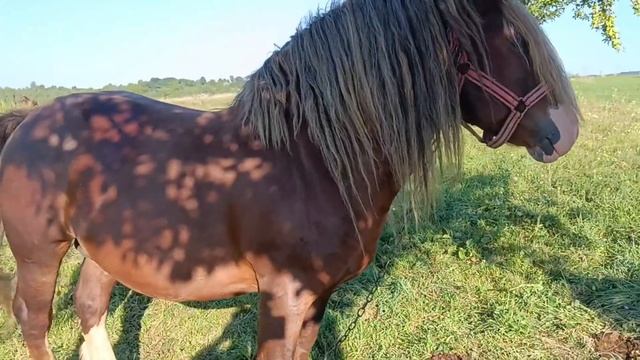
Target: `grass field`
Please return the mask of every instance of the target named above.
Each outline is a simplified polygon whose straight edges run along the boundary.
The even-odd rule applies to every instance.
[[[470,359],[597,359],[592,337],[604,331],[615,330],[630,336],[640,336],[640,78],[603,78],[574,80],[586,118],[578,145],[568,157],[550,166],[535,164],[521,148],[491,151],[468,139],[463,177],[446,182],[434,219],[402,232],[389,225],[381,243],[378,263],[389,263],[389,272],[383,279],[380,290],[350,337],[330,359],[427,359],[435,353],[456,353]],[[112,298],[108,328],[118,359],[250,359],[255,352],[256,296],[203,304],[178,304],[148,299],[118,286]],[[59,359],[75,358],[81,338],[72,303],[72,285],[78,274],[79,255],[72,250],[63,267],[54,308],[55,321],[49,337]],[[314,356],[321,359],[324,352],[347,327],[380,271],[373,266],[360,278],[348,284],[333,296]],[[25,350],[18,332],[2,336],[0,359],[25,358]],[[0,249],[0,270],[13,269],[7,246]],[[180,100],[182,104],[211,108],[220,106],[219,99],[212,105],[198,99]],[[0,326],[8,318],[0,314]]]
[[[233,100],[236,95],[232,93],[230,94],[219,94],[211,95],[203,94],[198,96],[180,97],[179,98],[163,99],[162,100],[166,101],[182,106],[201,109],[208,111],[213,111],[226,108]]]

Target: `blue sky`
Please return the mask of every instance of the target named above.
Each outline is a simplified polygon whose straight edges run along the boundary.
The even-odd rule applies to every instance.
[[[300,20],[319,5],[324,5],[327,0],[121,0],[99,1],[61,0],[0,0],[0,37],[2,45],[0,55],[0,86],[25,87],[35,80],[38,84],[67,86],[100,87],[109,83],[123,84],[153,77],[218,78],[233,75],[247,75],[257,68],[277,45],[282,45],[295,30]],[[568,15],[544,27],[561,54],[569,73],[598,74],[640,69],[640,18],[633,16],[628,0],[623,0],[618,3],[619,23],[625,50],[619,53],[602,44],[599,35],[590,29],[587,23],[575,21]]]

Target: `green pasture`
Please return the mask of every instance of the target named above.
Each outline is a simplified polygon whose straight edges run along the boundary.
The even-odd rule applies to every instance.
[[[347,327],[376,279],[383,275],[381,288],[349,338],[329,359],[427,359],[438,353],[455,353],[470,359],[598,359],[592,336],[611,329],[632,336],[640,336],[640,78],[609,78],[574,79],[585,117],[579,142],[570,155],[550,167],[534,163],[523,149],[510,148],[492,151],[467,138],[463,175],[445,182],[434,217],[410,229],[389,226],[382,239],[377,264],[388,263],[389,270],[386,276],[373,266],[364,275],[341,288],[332,298],[314,356],[319,359]],[[255,353],[257,295],[225,301],[200,304],[176,304],[147,298],[117,286],[112,297],[108,328],[118,359],[250,359]],[[49,337],[58,359],[76,358],[81,336],[72,301],[73,282],[78,276],[80,257],[73,249],[63,265],[54,306],[54,323]],[[20,333],[0,334],[0,359],[20,359],[26,356]],[[10,270],[14,267],[7,245],[0,248],[0,270]],[[212,98],[211,103],[200,99],[180,103],[210,109],[229,99]],[[0,314],[0,327],[8,318]]]

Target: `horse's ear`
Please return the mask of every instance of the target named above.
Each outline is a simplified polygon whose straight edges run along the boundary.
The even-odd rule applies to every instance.
[[[502,12],[502,8],[504,0],[474,0],[474,4],[480,16],[484,18],[494,15],[500,15]]]

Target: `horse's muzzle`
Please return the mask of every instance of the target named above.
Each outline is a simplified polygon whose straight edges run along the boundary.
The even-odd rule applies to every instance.
[[[556,108],[549,109],[550,118],[556,129],[535,146],[527,148],[529,153],[536,161],[544,163],[553,163],[561,157],[565,155],[570,151],[577,140],[579,133],[579,116],[572,108],[564,106],[560,106]]]

